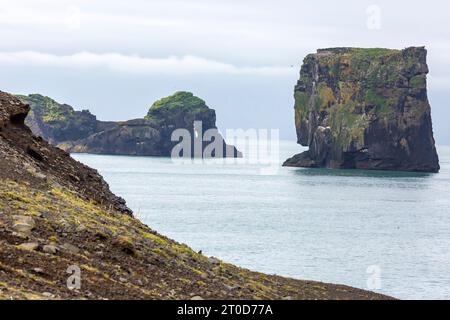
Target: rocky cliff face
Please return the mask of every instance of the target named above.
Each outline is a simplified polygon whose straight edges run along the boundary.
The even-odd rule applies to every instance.
[[[88,110],[76,111],[70,106],[66,104],[60,104],[51,98],[43,96],[39,94],[32,94],[27,96],[19,95],[17,97],[29,105],[31,109],[29,114],[26,119],[26,123],[31,129],[34,134],[40,136],[51,143],[56,145],[59,143],[67,141],[76,141],[87,137],[106,128],[114,126],[114,123],[109,123],[98,121],[95,116],[91,114]]]
[[[24,122],[29,111],[29,106],[24,104],[14,96],[0,91],[0,179],[23,180],[30,184],[62,186],[88,200],[131,215],[131,210],[125,205],[125,201],[111,193],[107,184],[96,171],[74,160],[65,152],[52,146],[40,137],[34,136]]]
[[[160,235],[132,217],[123,200],[111,193],[106,183],[98,173],[71,158],[67,153],[34,136],[23,123],[30,108],[11,95],[0,92],[0,300],[27,299],[260,299],[385,299],[389,297],[344,286],[296,280],[262,274],[239,268],[212,257],[206,257],[177,242]]]
[[[439,164],[433,136],[430,108],[427,96],[426,77],[428,71],[425,48],[418,47],[401,50],[344,48],[324,49],[306,57],[300,73],[300,79],[295,88],[295,121],[299,145],[309,146],[309,150],[286,161],[285,166],[371,169],[434,172],[439,172]]]
[[[217,137],[217,141],[222,147],[222,154],[226,157],[242,157],[242,154],[234,147],[226,144],[225,140],[220,134],[216,126],[216,115],[215,110],[211,109],[206,105],[205,101],[195,96],[189,92],[178,92],[173,95],[164,98],[157,101],[151,106],[145,119],[155,124],[159,127],[160,141],[160,148],[164,155],[169,155],[178,141],[171,141],[171,136],[174,130],[180,128],[186,129],[190,133],[191,155],[197,157],[202,157],[202,152],[210,142],[202,139],[204,132],[213,130]],[[202,147],[198,150],[193,150],[197,140]],[[201,122],[201,127],[195,127],[196,123]]]
[[[188,92],[178,92],[173,95],[162,99],[153,104],[144,119],[137,119],[121,122],[107,122],[99,121],[88,111],[75,111],[71,106],[60,104],[50,98],[39,95],[19,96],[21,100],[29,104],[32,110],[26,121],[35,134],[41,136],[67,152],[149,156],[170,156],[173,148],[178,142],[171,141],[172,132],[176,129],[187,129],[194,138],[194,121],[202,121],[203,132],[209,129],[217,129],[215,125],[216,119],[215,111],[209,108],[204,101]],[[229,157],[241,157],[240,153],[232,146],[227,145],[219,134],[224,150],[224,154]],[[207,143],[203,143],[202,151],[206,147]]]

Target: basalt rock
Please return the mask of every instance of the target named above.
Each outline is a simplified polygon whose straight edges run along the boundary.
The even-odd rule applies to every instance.
[[[200,152],[194,152],[195,137],[199,135],[194,124],[201,122],[202,128],[199,139],[202,140],[204,132],[208,130],[216,130],[216,136],[222,145],[223,149],[221,153],[213,153],[212,156],[223,157],[240,157],[241,153],[232,146],[226,144],[216,127],[216,118],[215,111],[209,108],[203,100],[188,92],[178,92],[170,96],[157,101],[152,105],[145,118],[119,122],[105,122],[97,120],[88,110],[76,111],[70,106],[58,103],[50,98],[39,95],[19,96],[22,100],[30,105],[32,111],[26,120],[28,125],[36,135],[40,136],[67,152],[121,155],[156,156],[170,156],[174,147],[179,141],[172,141],[172,133],[177,129],[184,129],[188,131],[192,139],[192,156],[202,156],[208,142],[201,142]]]
[[[345,48],[323,49],[306,57],[300,73],[300,79],[295,88],[295,120],[298,143],[304,146],[309,146],[309,150],[287,160],[283,165],[299,167],[355,168],[359,169],[439,172],[439,163],[432,131],[431,110],[427,95],[426,76],[428,72],[425,47],[414,47],[403,50]]]

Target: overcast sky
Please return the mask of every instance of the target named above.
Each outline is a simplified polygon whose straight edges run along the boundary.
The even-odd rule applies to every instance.
[[[153,101],[179,90],[188,90],[201,97],[217,112],[219,128],[279,128],[283,138],[295,138],[293,111],[293,90],[303,57],[319,48],[341,46],[404,48],[410,46],[426,46],[429,53],[429,93],[432,106],[436,140],[442,144],[450,144],[448,97],[450,90],[450,5],[445,0],[409,1],[322,0],[318,1],[215,0],[211,1],[87,0],[76,1],[56,0],[0,0],[0,90],[25,94],[38,92],[72,105],[78,109],[88,108],[102,120],[121,120],[143,116]]]

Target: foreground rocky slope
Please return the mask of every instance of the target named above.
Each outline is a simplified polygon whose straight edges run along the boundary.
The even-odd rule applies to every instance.
[[[216,127],[216,115],[214,110],[209,108],[203,100],[188,92],[178,92],[154,103],[144,118],[121,122],[108,122],[100,121],[87,110],[76,111],[70,106],[56,102],[50,98],[37,94],[17,96],[23,101],[31,106],[31,111],[26,120],[27,124],[35,134],[68,152],[122,155],[155,156],[171,156],[171,151],[178,141],[171,141],[172,132],[176,129],[186,129],[191,133],[192,141],[191,145],[194,146],[194,124],[199,120],[202,124],[201,133],[209,130],[215,130],[222,146],[223,155],[229,157],[240,157],[241,153],[232,146],[226,144]],[[191,156],[202,157],[202,152],[208,144],[200,142],[202,146],[196,154],[191,150]],[[212,155],[219,157],[218,153]]]
[[[308,146],[309,150],[286,161],[285,166],[344,168],[439,172],[439,163],[433,136],[430,107],[427,96],[426,77],[428,71],[425,48],[410,48],[402,50],[343,48],[322,49],[315,53],[307,56],[301,69],[300,79],[295,88],[295,117],[298,141],[302,146]]]
[[[0,299],[238,299],[383,299],[388,297],[349,287],[270,276],[246,270],[194,252],[190,248],[158,234],[134,218],[122,199],[113,195],[97,172],[77,162],[63,151],[34,136],[24,123],[29,108],[12,96],[0,91]],[[66,281],[80,271],[81,287],[70,290]],[[78,282],[68,282],[74,286]]]

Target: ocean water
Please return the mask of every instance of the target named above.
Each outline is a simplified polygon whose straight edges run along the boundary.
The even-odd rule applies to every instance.
[[[213,160],[179,164],[168,158],[105,156],[81,154],[72,155],[78,160],[99,170],[115,193],[125,198],[138,217],[155,230],[206,254],[243,267],[258,271],[297,278],[343,284],[379,292],[405,299],[450,299],[450,147],[438,147],[442,170],[439,174],[426,174],[348,170],[307,169],[278,167],[267,175],[265,163],[241,159],[231,163],[218,163]],[[281,161],[302,150],[295,142],[281,141],[279,157]]]

